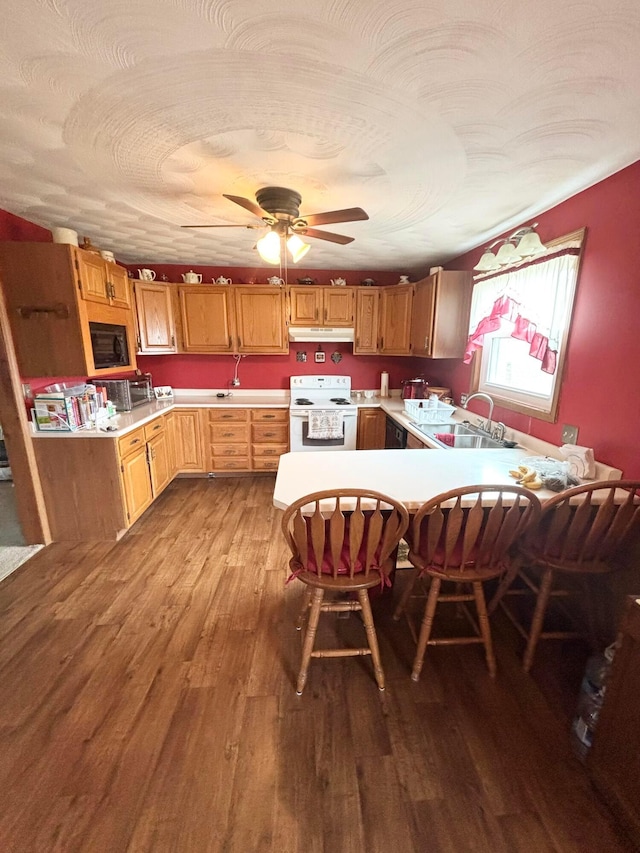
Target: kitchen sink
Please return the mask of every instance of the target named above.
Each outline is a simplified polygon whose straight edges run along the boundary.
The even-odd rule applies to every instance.
[[[450,447],[460,449],[503,449],[505,446],[504,442],[495,439],[470,424],[447,423],[443,424],[424,424],[419,426],[420,430],[443,447]],[[437,438],[438,433],[453,436],[445,443]]]

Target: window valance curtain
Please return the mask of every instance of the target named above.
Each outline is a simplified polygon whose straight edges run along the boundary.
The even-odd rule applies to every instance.
[[[549,257],[538,259],[514,269],[489,275],[476,282],[473,292],[470,319],[470,332],[463,362],[469,364],[475,351],[483,346],[485,334],[508,328],[510,336],[528,342],[530,355],[541,362],[541,369],[549,373],[555,373],[559,343],[569,315],[578,265],[580,248],[576,246],[564,246]]]

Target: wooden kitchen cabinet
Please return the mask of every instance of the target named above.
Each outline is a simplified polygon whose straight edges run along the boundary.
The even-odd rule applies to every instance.
[[[160,416],[118,440],[118,447],[128,523],[132,525],[160,494],[173,478],[168,437],[165,428],[165,418]]]
[[[326,287],[309,285],[297,287],[293,286],[289,288],[290,314],[290,323],[294,326],[319,326],[351,328],[354,324],[355,298],[356,288],[344,287]]]
[[[121,458],[121,470],[128,525],[133,524],[139,517],[153,502],[153,490],[147,455],[147,447],[144,441],[140,446],[130,451],[125,457]]]
[[[189,353],[217,353],[234,351],[235,324],[232,289],[228,286],[179,285],[179,299],[182,328],[182,351]]]
[[[286,296],[283,288],[270,286],[238,286],[233,289],[234,293],[237,334],[237,346],[235,351],[240,353],[285,354],[289,351],[288,333],[285,320]]]
[[[152,487],[153,499],[157,497],[171,481],[174,477],[170,453],[170,444],[164,417],[160,417],[151,423],[145,426],[145,439],[147,447],[147,455]]]
[[[431,448],[427,445],[414,435],[409,432],[407,434],[406,449],[416,449],[427,450]]]
[[[399,285],[380,288],[380,338],[379,353],[391,355],[411,355],[411,334],[413,291],[413,285],[408,285]]]
[[[161,284],[154,282],[136,281],[134,289],[138,335],[138,354],[164,354],[177,352],[175,327],[171,286],[167,284]]]
[[[384,411],[378,407],[359,407],[358,412],[357,437],[357,450],[384,449],[385,445],[386,416]]]
[[[353,354],[376,354],[378,351],[379,293],[377,288],[369,287],[356,288],[355,335],[353,349]]]
[[[131,289],[126,269],[103,259],[98,253],[77,249],[70,247],[74,253],[74,265],[78,274],[81,295],[83,299],[116,307],[131,308]]]
[[[176,473],[191,472],[206,472],[208,468],[208,456],[205,451],[202,419],[206,421],[207,409],[191,409],[182,408],[174,410],[175,460]]]
[[[439,272],[415,283],[412,312],[411,335],[411,347],[413,355],[435,358],[460,358],[464,355],[467,339],[472,290],[472,281],[470,272],[448,271]]]
[[[252,469],[258,471],[273,471],[277,470],[280,455],[289,451],[289,410],[282,408],[272,409],[251,409],[251,461]]]
[[[129,282],[125,270],[117,265],[109,263],[97,255],[67,244],[37,243],[12,241],[0,243],[0,265],[2,269],[2,280],[20,372],[24,376],[107,376],[136,368],[135,323],[130,305]],[[128,365],[96,370],[91,345],[89,322],[123,325],[126,330],[129,355]]]
[[[235,407],[228,408],[214,408],[209,411],[209,436],[211,452],[212,466],[213,472],[236,471],[250,471],[250,445],[249,410]]]

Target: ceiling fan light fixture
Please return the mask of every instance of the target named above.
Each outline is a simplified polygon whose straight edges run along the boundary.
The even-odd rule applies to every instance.
[[[280,237],[276,231],[270,230],[266,235],[258,240],[256,246],[261,258],[266,262],[272,264],[279,264],[280,260]]]
[[[297,234],[293,233],[287,238],[287,247],[294,263],[297,263],[306,255],[310,248],[310,244],[305,243]]]

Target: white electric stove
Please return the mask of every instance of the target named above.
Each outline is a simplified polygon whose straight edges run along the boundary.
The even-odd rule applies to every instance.
[[[351,380],[350,376],[314,375],[292,376],[290,380],[291,401],[290,406],[290,451],[356,450],[357,420],[357,406],[351,401]],[[328,413],[328,419],[336,428],[329,437],[317,438],[309,435],[311,417],[319,412]],[[339,411],[339,415],[331,414]]]

